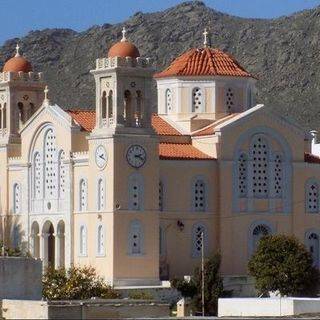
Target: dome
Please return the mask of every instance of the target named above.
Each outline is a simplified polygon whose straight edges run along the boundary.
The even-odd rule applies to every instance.
[[[140,57],[140,55],[139,51],[135,45],[128,41],[122,41],[113,45],[110,49],[108,53],[108,57],[130,57],[135,58]]]
[[[173,61],[170,66],[161,72],[156,74],[155,78],[173,77],[182,76],[223,76],[246,77],[254,77],[244,69],[231,55],[220,50],[208,47],[202,48],[193,48],[184,53]]]
[[[32,67],[30,62],[27,59],[20,55],[19,51],[19,47],[17,44],[16,51],[17,51],[15,56],[7,61],[5,64],[3,68],[3,72],[22,72],[27,73],[32,71]]]
[[[121,41],[115,44],[110,48],[108,53],[108,57],[130,57],[135,58],[140,57],[140,55],[139,51],[136,46],[127,40],[126,35],[126,30],[127,29],[123,28],[122,33],[122,37]]]

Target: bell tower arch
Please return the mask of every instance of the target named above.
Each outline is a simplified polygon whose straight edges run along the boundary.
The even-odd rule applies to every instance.
[[[108,52],[108,57],[97,59],[96,64],[96,68],[90,72],[95,76],[96,90],[96,124],[95,131],[111,131],[132,132],[132,130],[141,129],[147,130],[151,128],[151,112],[150,108],[152,75],[154,71],[150,58],[141,58],[138,49],[130,42],[126,39],[126,30],[122,29],[123,36],[120,42],[116,43]]]

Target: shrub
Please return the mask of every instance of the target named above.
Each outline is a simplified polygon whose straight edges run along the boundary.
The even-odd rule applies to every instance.
[[[306,250],[305,246],[298,241],[295,237],[283,235],[272,235],[261,238],[257,250],[251,258],[248,264],[249,273],[256,279],[256,287],[260,293],[267,294],[271,291],[279,291],[282,296],[314,296],[317,294],[319,281],[319,271],[314,267],[311,254]]]
[[[109,299],[118,298],[119,296],[110,286],[106,285],[101,277],[97,276],[95,269],[91,267],[72,267],[66,271],[64,268],[58,269],[48,268],[43,276],[43,297],[49,300],[75,300],[88,299],[95,297]]]
[[[217,313],[218,298],[224,294],[223,288],[223,284],[222,279],[219,272],[221,261],[221,257],[218,253],[205,260],[204,267],[204,292],[205,310],[205,314],[212,315],[216,315]],[[192,298],[192,304],[196,310],[202,310],[202,280],[201,267],[197,267],[195,271],[193,277],[190,282],[180,279],[173,279],[170,284],[179,291],[183,297],[188,297]]]
[[[4,246],[2,241],[0,241],[0,256],[2,256],[4,252],[4,256],[17,257],[30,257],[30,254],[27,252],[23,252],[19,247],[13,248],[5,246]],[[4,247],[4,251],[3,249]]]
[[[196,285],[193,280],[190,280],[189,282],[183,279],[172,279],[171,282],[172,287],[178,290],[184,298],[192,298],[196,295],[198,290]]]
[[[146,291],[142,290],[133,290],[129,292],[129,297],[130,299],[145,300],[152,300],[153,298],[152,294]]]
[[[204,266],[204,292],[205,310],[205,314],[212,315],[216,315],[218,306],[218,298],[223,295],[223,282],[220,273],[221,257],[219,253],[217,253],[205,261]],[[194,281],[198,289],[195,298],[194,296],[195,303],[198,309],[201,310],[201,282],[202,278],[201,273],[201,269],[200,267],[195,270],[194,277]]]

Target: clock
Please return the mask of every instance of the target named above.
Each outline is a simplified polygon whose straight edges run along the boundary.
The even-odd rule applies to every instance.
[[[96,164],[98,167],[98,168],[102,169],[106,166],[107,162],[107,153],[105,147],[101,145],[99,145],[96,149],[95,154],[95,158]]]
[[[127,151],[126,157],[128,162],[131,166],[135,168],[139,168],[143,166],[145,164],[146,160],[146,152],[144,148],[142,146],[138,145],[131,145]]]

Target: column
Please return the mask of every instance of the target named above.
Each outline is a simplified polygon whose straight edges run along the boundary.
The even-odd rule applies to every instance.
[[[43,265],[43,269],[47,268],[48,266],[48,239],[50,235],[49,233],[43,233],[41,234],[40,249],[40,258],[42,261]]]
[[[62,234],[60,233],[58,233],[54,235],[55,237],[55,269],[62,267],[61,262],[61,246]]]
[[[33,257],[35,258],[35,239],[36,235],[33,233],[29,235],[30,239],[30,247],[29,249],[32,256]]]

